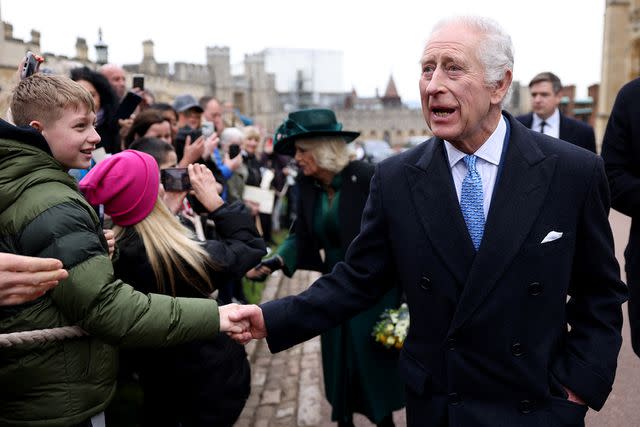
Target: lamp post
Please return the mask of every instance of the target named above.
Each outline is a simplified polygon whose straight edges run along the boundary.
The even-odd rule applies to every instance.
[[[102,30],[100,27],[98,33],[99,38],[98,42],[94,45],[96,52],[96,57],[97,57],[96,61],[98,65],[103,65],[108,63],[108,46],[102,39]]]

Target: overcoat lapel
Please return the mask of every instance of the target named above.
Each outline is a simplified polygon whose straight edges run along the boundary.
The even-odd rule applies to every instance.
[[[459,328],[471,316],[493,289],[523,244],[542,208],[555,168],[557,157],[543,154],[529,135],[530,131],[511,118],[511,135],[501,176],[495,189],[481,244],[468,276],[450,328],[450,333]]]
[[[415,207],[428,239],[430,240],[435,252],[439,254],[444,263],[458,282],[459,288],[464,284],[475,255],[475,250],[463,219],[450,170],[445,153],[443,141],[438,138],[434,138],[430,141],[425,143],[425,152],[415,165],[405,165],[405,173]]]

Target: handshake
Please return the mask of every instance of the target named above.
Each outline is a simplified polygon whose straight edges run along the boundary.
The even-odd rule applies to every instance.
[[[250,340],[264,338],[267,336],[267,332],[261,308],[256,305],[249,305],[229,304],[219,307],[220,332],[225,333],[237,342],[241,344],[247,344]],[[282,268],[284,265],[283,259],[278,255],[264,260],[255,267],[246,273],[247,278],[258,281],[264,281],[272,272]]]
[[[256,305],[249,305],[230,304],[219,307],[219,316],[220,332],[225,333],[237,342],[244,345],[253,339],[259,339],[267,337],[267,332],[261,308]]]

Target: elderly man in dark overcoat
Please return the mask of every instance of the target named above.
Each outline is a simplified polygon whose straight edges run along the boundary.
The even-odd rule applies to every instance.
[[[345,260],[301,294],[255,306],[240,307],[231,319],[245,322],[246,331],[236,336],[239,341],[265,337],[272,352],[280,351],[322,332],[374,303],[394,283],[399,282],[406,294],[411,317],[410,330],[400,357],[400,369],[407,389],[407,418],[409,426],[582,426],[588,407],[601,410],[612,388],[621,341],[622,305],[628,292],[620,279],[608,218],[609,192],[602,159],[587,150],[528,129],[501,109],[512,80],[513,54],[511,39],[493,20],[475,17],[457,17],[440,22],[431,33],[422,56],[420,86],[423,114],[435,137],[376,166],[359,235],[350,246]]]

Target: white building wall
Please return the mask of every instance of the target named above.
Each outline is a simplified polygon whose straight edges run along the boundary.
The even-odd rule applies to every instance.
[[[297,92],[298,70],[302,71],[303,84],[302,91],[314,93],[336,93],[345,91],[343,77],[343,52],[328,50],[268,48],[264,52],[265,66],[266,72],[276,74],[276,90],[280,92]]]

